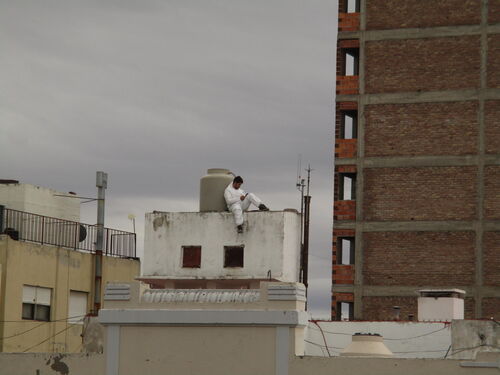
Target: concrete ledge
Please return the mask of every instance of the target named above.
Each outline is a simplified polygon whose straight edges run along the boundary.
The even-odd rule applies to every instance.
[[[241,311],[229,310],[165,310],[161,309],[147,310],[112,310],[102,309],[99,313],[99,323],[106,325],[148,324],[177,325],[214,325],[243,326],[247,325],[282,326],[306,326],[308,323],[309,315],[303,311],[265,311],[245,310]]]

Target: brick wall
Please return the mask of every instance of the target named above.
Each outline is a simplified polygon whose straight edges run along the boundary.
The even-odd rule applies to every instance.
[[[335,157],[338,158],[352,158],[356,157],[357,149],[357,139],[336,139],[335,144]]]
[[[417,296],[413,297],[384,297],[380,296],[372,297],[365,296],[363,299],[363,305],[362,320],[393,320],[393,306],[398,306],[401,308],[400,313],[400,320],[408,320],[408,315],[413,313],[415,322],[418,320],[418,303]],[[474,298],[465,298],[464,307],[464,315],[465,319],[474,319]]]
[[[477,153],[478,143],[477,131],[478,127],[478,102],[450,102],[444,103],[393,104],[375,105],[365,106],[365,156],[422,155],[463,155]]]
[[[395,285],[414,286],[462,286],[474,284],[475,271],[474,244],[475,236],[474,232],[364,232],[363,237],[363,280],[365,285],[380,285],[391,286]]]
[[[422,168],[365,168],[364,173],[364,196],[363,215],[365,220],[370,221],[452,220],[471,220],[476,218],[476,167],[424,167]]]
[[[485,166],[485,176],[484,180],[485,190],[484,211],[484,215],[487,220],[500,220],[500,166]]]
[[[488,35],[488,48],[487,71],[487,83],[488,87],[493,88],[500,88],[500,34],[493,35]]]
[[[384,297],[380,296],[372,297],[373,296],[368,297],[366,296],[362,297],[363,304],[362,313],[362,320],[393,320],[393,306],[398,306],[401,308],[400,313],[400,320],[408,320],[408,315],[413,314],[415,322],[418,318],[417,309],[418,311],[417,301],[417,295],[414,297]]]
[[[493,154],[500,154],[500,100],[494,101],[485,101],[485,147],[486,153]]]
[[[488,16],[488,20],[489,24],[498,23],[500,23],[500,0],[489,0],[488,3],[488,11],[489,15]]]
[[[360,20],[360,13],[339,13],[338,18],[338,30],[341,31],[357,31],[359,30]]]
[[[367,0],[366,6],[367,22],[367,29],[417,28],[443,26],[462,25],[479,24],[481,19],[480,9],[481,10],[480,0]]]
[[[480,63],[480,36],[462,36],[460,37],[375,41],[367,42],[365,48],[366,55],[365,64],[365,87],[367,93],[446,90],[473,88],[479,87],[480,81],[479,69]],[[490,59],[489,64],[498,64],[499,59],[495,63]]]
[[[464,318],[467,319],[475,319],[475,299],[471,297],[466,297],[464,303]]]
[[[492,317],[496,320],[500,320],[500,298],[496,298],[490,297],[492,298],[483,298],[482,300],[482,304],[483,318],[488,319]]]
[[[485,232],[483,239],[483,281],[484,285],[493,286],[500,286],[500,232]]]

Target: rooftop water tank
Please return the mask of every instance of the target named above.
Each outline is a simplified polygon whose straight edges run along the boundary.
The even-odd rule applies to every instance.
[[[227,206],[223,195],[225,189],[234,179],[234,174],[227,169],[217,168],[207,169],[207,175],[203,176],[200,181],[200,200],[199,211],[202,212],[218,211],[218,212],[227,210]]]

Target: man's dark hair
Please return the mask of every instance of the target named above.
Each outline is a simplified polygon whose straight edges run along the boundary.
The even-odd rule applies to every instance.
[[[237,176],[233,179],[233,183],[243,183],[243,180],[241,176]]]

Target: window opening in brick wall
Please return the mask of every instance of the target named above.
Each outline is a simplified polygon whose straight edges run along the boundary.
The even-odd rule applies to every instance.
[[[183,246],[182,249],[182,267],[185,268],[200,268],[201,266],[201,246]]]
[[[356,173],[339,173],[339,194],[340,200],[355,200],[356,188]]]
[[[355,237],[341,237],[343,238],[338,238],[337,243],[337,263],[344,265],[353,265],[355,261]]]
[[[34,286],[23,285],[22,306],[22,319],[29,320],[46,321],[50,321],[51,301],[51,297],[52,289]]]
[[[244,246],[224,246],[224,268],[234,267],[238,267],[242,268],[244,265]]]
[[[357,111],[341,111],[341,139],[353,139],[357,138]]]
[[[349,321],[354,319],[354,303],[352,302],[338,302],[337,305],[336,316],[337,314],[337,320],[342,321]]]
[[[349,48],[347,49],[343,49],[344,61],[344,63],[343,72],[345,76],[351,76],[358,75],[359,69],[359,49],[357,48]]]
[[[345,3],[345,7],[344,11],[347,13],[352,13],[359,12],[360,10],[360,0],[346,0]]]

